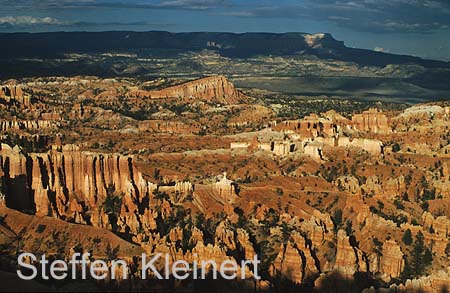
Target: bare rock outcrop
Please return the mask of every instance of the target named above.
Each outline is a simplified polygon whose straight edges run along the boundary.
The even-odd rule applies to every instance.
[[[315,160],[320,161],[324,159],[322,151],[322,144],[318,142],[312,141],[314,142],[309,142],[304,145],[303,147],[304,153],[310,156]]]
[[[416,279],[408,280],[404,283],[400,285],[392,285],[390,288],[394,290],[400,290],[400,292],[431,292],[435,293],[442,292],[446,292],[450,286],[450,272],[448,268],[446,271],[444,270],[439,271],[436,273],[429,276],[423,277]]]
[[[237,243],[238,241],[240,247],[244,254],[246,260],[247,259],[253,259],[256,253],[252,244],[249,239],[249,235],[248,232],[243,229],[239,228],[238,230],[237,228]]]
[[[286,133],[296,133],[306,138],[312,138],[320,136],[334,136],[337,132],[338,128],[336,124],[330,119],[322,117],[316,114],[312,114],[307,116],[300,120],[289,120],[278,123],[277,125],[272,128],[276,131],[282,131]]]
[[[329,214],[324,214],[317,210],[316,209],[310,219],[302,221],[299,226],[302,230],[306,232],[307,238],[311,240],[314,247],[320,247],[324,241],[332,241],[334,234],[333,230],[334,226],[333,222]]]
[[[380,259],[379,271],[384,274],[384,280],[388,281],[393,278],[398,278],[401,274],[405,266],[404,255],[396,241],[392,240],[386,240],[383,245],[382,250],[382,255]]]
[[[432,243],[432,251],[438,254],[442,255],[446,255],[445,249],[447,248],[447,245],[450,245],[450,219],[446,216],[440,216],[435,218],[431,213],[425,212],[422,217],[423,221],[423,231],[425,238],[426,242]]]
[[[361,190],[361,188],[359,182],[357,178],[351,175],[342,175],[337,178],[334,183],[340,190],[346,190],[352,193],[353,194],[360,194]]]
[[[137,90],[129,92],[127,95],[134,98],[143,97],[154,99],[171,98],[190,99],[194,98],[211,102],[216,102],[220,103],[233,104],[237,103],[246,97],[235,88],[233,84],[227,80],[224,76],[212,76],[201,79],[174,86],[160,90],[152,91],[147,91]]]
[[[11,130],[30,130],[49,129],[53,128],[54,129],[59,127],[61,125],[57,122],[56,122],[48,120],[15,120],[9,121],[5,120],[1,120],[0,123],[0,131],[5,132]]]
[[[304,266],[301,254],[300,254],[294,242],[289,241],[287,244],[281,244],[279,252],[274,261],[270,269],[270,274],[275,277],[282,277],[287,279],[297,284],[301,283],[303,279],[303,271],[302,267]]]
[[[189,134],[196,133],[201,129],[197,126],[193,126],[182,122],[173,121],[157,120],[146,120],[139,123],[139,131],[146,131],[158,133],[179,134]]]
[[[237,193],[236,186],[233,181],[228,179],[227,176],[226,172],[225,172],[214,185],[214,188],[217,193],[219,197],[219,198],[223,200],[223,202],[228,203],[230,204],[234,202],[237,196]]]
[[[31,103],[31,97],[23,92],[22,88],[18,85],[10,84],[12,85],[8,85],[2,86],[0,88],[0,99],[4,100],[7,103],[17,103],[25,106],[29,106]]]
[[[370,132],[383,134],[387,134],[392,131],[390,125],[389,119],[381,112],[377,109],[372,108],[360,114],[352,115],[352,122],[354,123],[354,127],[358,130],[366,132]]]
[[[337,248],[336,259],[334,269],[339,271],[343,275],[347,277],[351,277],[354,273],[359,272],[367,272],[369,269],[367,265],[366,257],[364,253],[356,247],[351,245],[349,238],[344,230],[339,230],[337,234]]]
[[[291,238],[294,243],[302,257],[303,262],[304,260],[303,274],[314,274],[319,272],[321,268],[319,267],[319,263],[313,252],[312,242],[307,239],[297,232],[293,232],[291,235]]]
[[[0,154],[0,174],[6,182],[6,201],[8,205],[20,210],[33,210],[37,216],[50,216],[80,223],[85,223],[100,227],[111,228],[110,220],[103,210],[105,201],[108,196],[116,196],[120,198],[120,210],[114,212],[118,214],[117,221],[118,231],[132,230],[135,234],[141,224],[147,227],[154,227],[153,216],[148,210],[148,202],[152,197],[152,193],[158,186],[145,180],[142,175],[133,164],[133,158],[116,154],[103,154],[87,152],[70,151],[24,154],[17,150],[2,146]]]
[[[337,142],[337,146],[342,147],[346,147],[348,148],[353,147],[362,149],[366,151],[370,154],[375,156],[379,156],[384,153],[383,152],[383,143],[379,140],[363,138],[355,138],[351,139],[347,137],[339,137]]]
[[[444,236],[445,237],[450,237],[450,219],[445,216],[440,216],[435,218],[432,214],[428,212],[424,212],[423,217],[422,215],[423,224],[423,228],[426,229],[430,230],[432,228],[435,234]]]
[[[310,144],[311,142],[326,145],[332,147],[357,148],[362,149],[366,151],[370,154],[375,156],[379,156],[384,153],[384,148],[383,144],[380,140],[364,138],[352,138],[345,136],[337,136],[335,137],[319,137],[312,139],[307,139],[302,141],[304,145]]]
[[[406,189],[406,185],[405,176],[401,175],[395,178],[390,178],[386,179],[380,176],[376,175],[372,175],[366,179],[366,182],[359,187],[367,194],[376,194],[376,195],[388,198],[393,198],[402,194]]]
[[[279,156],[283,156],[287,155],[295,150],[295,145],[288,141],[278,141],[273,143],[273,150],[274,154]]]

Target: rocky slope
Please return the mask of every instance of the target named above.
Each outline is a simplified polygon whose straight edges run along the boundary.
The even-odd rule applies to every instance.
[[[170,253],[171,263],[177,259],[196,260],[215,259],[218,263],[260,256],[263,280],[254,282],[251,268],[246,269],[247,280],[229,285],[269,290],[307,290],[338,287],[347,292],[386,288],[438,290],[448,285],[450,161],[449,134],[450,113],[448,104],[419,105],[397,112],[372,110],[346,115],[331,111],[298,117],[294,114],[288,117],[275,116],[276,111],[261,99],[247,97],[222,76],[215,76],[159,90],[142,91],[146,96],[132,95],[140,89],[162,87],[162,80],[144,83],[129,79],[69,78],[38,79],[26,83],[34,99],[33,110],[0,105],[3,116],[0,152],[0,242],[8,252],[0,256],[0,269],[5,262],[10,272],[17,249],[15,239],[23,227],[32,237],[24,237],[24,249],[69,255],[74,248],[87,251],[98,249],[108,258],[107,245],[120,246],[120,255],[139,267],[138,251]],[[131,284],[118,281],[113,286],[130,286],[135,290],[156,289],[148,283],[139,283],[137,274],[131,273],[135,279]],[[47,136],[45,142],[38,148],[25,142],[41,135]],[[318,40],[311,39],[312,46],[319,46]],[[211,282],[212,289],[224,284]],[[42,236],[46,244],[37,243]]]

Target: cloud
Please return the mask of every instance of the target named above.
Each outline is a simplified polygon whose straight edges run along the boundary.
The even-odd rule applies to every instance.
[[[383,52],[388,53],[391,51],[388,49],[386,49],[382,47],[378,47],[378,46],[374,48],[374,51],[379,52]]]
[[[46,25],[64,25],[64,23],[57,19],[50,17],[45,17],[41,18],[29,16],[2,16],[4,17],[0,17],[0,26],[25,26]]]
[[[161,1],[153,4],[149,4],[150,7],[161,8],[173,8],[180,9],[201,10],[207,10],[215,7],[222,6],[226,6],[231,5],[227,1],[223,0],[169,0]]]
[[[267,3],[241,9],[237,12],[226,12],[227,15],[231,15],[239,17],[280,18],[290,18],[295,19],[300,17],[321,22],[329,22],[341,27],[344,27],[359,31],[381,33],[429,33],[439,30],[448,30],[450,26],[450,1],[446,0],[304,0],[298,3],[290,2],[283,5],[277,4],[267,5]]]
[[[32,0],[20,0],[16,1],[8,0],[0,0],[0,5],[24,8],[26,9],[32,7],[42,9],[64,9],[88,7],[119,8],[158,9],[168,9],[191,10],[207,10],[219,7],[228,7],[231,5],[230,0],[132,0],[128,1],[124,0],[61,0],[42,0],[38,1]]]
[[[111,8],[119,10],[133,9],[203,11],[212,15],[265,19],[269,18],[292,19],[303,19],[326,23],[356,31],[379,33],[419,33],[426,34],[443,30],[449,30],[450,24],[450,0],[301,0],[211,0],[14,0],[0,0],[2,7],[24,11],[28,14],[33,15],[35,10],[53,15],[62,9],[68,9]]]
[[[172,24],[156,24],[145,21],[123,22],[97,22],[75,21],[65,21],[50,17],[42,17],[42,18],[30,16],[4,16],[0,18],[0,29],[19,29],[51,27],[64,28],[81,28],[98,27],[131,26],[138,26],[161,27],[166,27]]]

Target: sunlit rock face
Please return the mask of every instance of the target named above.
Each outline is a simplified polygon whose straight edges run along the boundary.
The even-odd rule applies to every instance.
[[[344,276],[350,277],[356,272],[367,272],[369,268],[367,267],[367,263],[365,254],[360,250],[356,247],[352,246],[349,238],[344,230],[339,230],[337,234],[337,248],[336,261],[333,269],[340,271]]]
[[[354,127],[358,130],[363,131],[376,133],[387,134],[392,131],[390,125],[389,119],[381,112],[376,109],[370,109],[367,111],[362,112],[364,113],[353,115],[352,118],[352,122],[354,123]]]
[[[399,245],[395,241],[391,240],[386,240],[383,245],[382,250],[382,254],[380,262],[380,271],[384,274],[386,279],[388,280],[392,278],[398,278],[401,274],[404,268],[405,263],[404,259],[404,255]]]
[[[246,97],[236,89],[233,84],[228,81],[224,76],[212,76],[175,86],[155,91],[145,91],[139,90],[128,92],[128,97],[145,97],[153,99],[171,98],[188,99],[197,99],[212,102],[231,104],[237,103]]]
[[[2,86],[0,88],[0,100],[4,100],[7,103],[17,103],[24,106],[30,106],[31,102],[31,97],[27,94],[24,93],[21,86],[13,84]]]
[[[448,204],[450,183],[449,110],[445,104],[414,106],[404,111],[370,110],[357,115],[353,107],[341,112],[279,112],[295,104],[274,106],[266,101],[261,93],[245,89],[245,96],[223,77],[217,76],[184,83],[180,80],[150,81],[141,82],[128,78],[103,79],[90,77],[50,78],[33,84],[33,112],[17,102],[9,104],[2,103],[0,166],[0,208],[7,223],[14,223],[16,234],[32,220],[34,224],[26,232],[44,238],[51,251],[61,248],[47,239],[54,236],[35,223],[58,227],[61,223],[79,227],[83,231],[94,229],[89,239],[80,240],[86,250],[98,250],[104,257],[106,242],[98,243],[106,233],[120,235],[128,245],[121,242],[121,256],[131,259],[135,256],[128,247],[132,245],[148,253],[169,253],[171,260],[184,259],[189,261],[213,259],[219,264],[227,260],[252,259],[256,254],[264,260],[265,279],[255,285],[251,279],[246,281],[259,288],[272,288],[281,280],[293,286],[318,286],[336,275],[348,284],[365,276],[375,277],[377,284],[402,283],[401,288],[417,288],[426,291],[445,286],[448,262],[449,236]],[[424,244],[432,253],[433,260],[422,273],[430,276],[410,280],[402,279],[419,231],[424,235]],[[67,243],[58,241],[73,250],[82,233],[69,231]],[[37,146],[27,142],[45,136],[48,143]],[[39,242],[26,238],[25,248],[34,248]],[[402,239],[408,228],[411,232],[411,243]],[[310,39],[312,46],[316,46],[320,36]],[[246,269],[246,276],[252,278],[251,269]],[[1,226],[0,233],[11,234]],[[174,86],[161,89],[166,82]],[[12,246],[12,258],[17,248]]]

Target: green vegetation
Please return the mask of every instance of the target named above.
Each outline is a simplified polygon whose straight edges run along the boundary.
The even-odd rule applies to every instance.
[[[383,218],[387,220],[390,220],[397,224],[397,228],[398,227],[402,226],[400,225],[407,222],[408,220],[406,216],[402,214],[394,215],[387,214],[373,206],[370,206],[369,210],[373,213],[378,215]]]
[[[375,237],[375,238],[372,239],[374,245],[373,252],[375,252],[379,258],[380,257],[382,256],[382,247],[383,243],[382,242],[378,240],[379,239]]]
[[[392,152],[399,152],[400,150],[401,149],[399,144],[398,143],[394,143],[392,146]]]
[[[412,251],[409,257],[405,263],[405,268],[402,274],[402,280],[421,276],[425,274],[427,267],[431,265],[433,258],[431,251],[428,247],[425,246],[423,233],[419,231],[416,236],[414,242]]]
[[[342,210],[340,209],[336,209],[332,217],[334,225],[335,233],[341,227],[342,223]]]
[[[118,259],[118,253],[120,250],[120,245],[117,246],[113,248],[110,243],[108,243],[105,251],[107,258],[107,259],[111,261],[114,260]]]
[[[40,223],[36,229],[36,233],[39,233],[40,234],[44,232],[46,228],[46,225],[41,224]]]
[[[118,196],[115,192],[115,188],[113,185],[109,185],[107,189],[107,195],[105,199],[101,205],[101,207],[108,216],[109,222],[111,225],[113,233],[114,232],[116,232],[118,227],[117,226],[118,215],[119,215],[121,210],[122,204],[122,200],[123,194],[119,195]]]
[[[120,213],[120,211],[122,203],[122,197],[120,196],[114,195],[110,195],[108,194],[103,203],[102,206],[103,209],[106,214],[112,214],[116,215]]]
[[[399,198],[395,198],[394,201],[394,205],[395,205],[397,209],[404,210],[405,208],[402,202]]]
[[[407,229],[404,233],[404,234],[402,238],[403,243],[407,245],[411,245],[413,241],[412,236],[411,230],[409,229]]]
[[[277,187],[276,190],[275,190],[278,196],[282,196],[284,193],[283,189],[282,189],[279,187]]]

